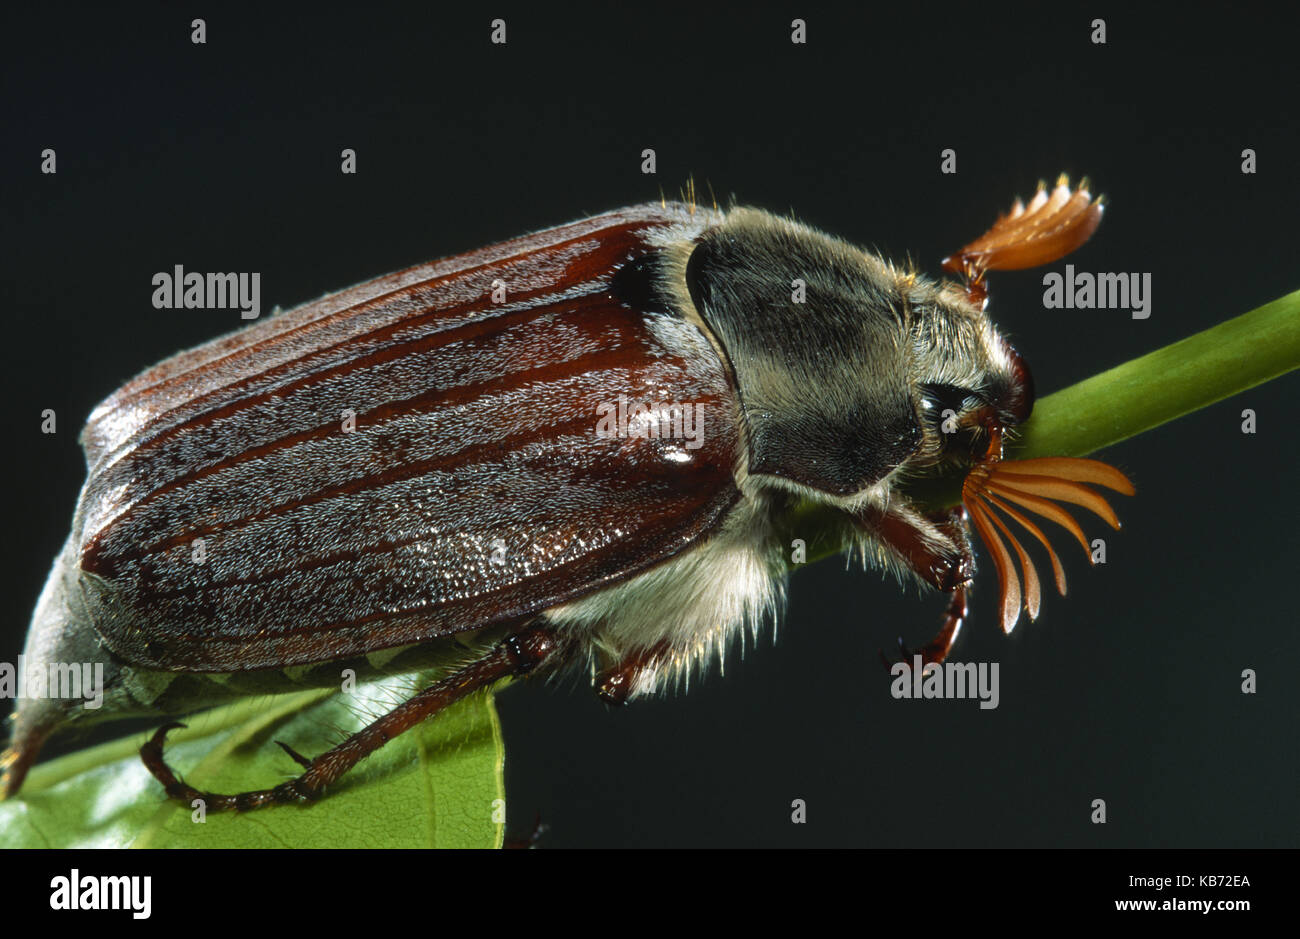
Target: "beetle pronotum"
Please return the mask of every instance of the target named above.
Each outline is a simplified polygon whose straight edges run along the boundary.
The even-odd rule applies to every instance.
[[[905,474],[946,461],[970,467],[962,498],[1001,575],[1003,629],[1011,629],[1022,603],[1036,617],[1041,593],[1035,569],[1000,512],[1047,546],[1062,593],[1064,569],[1026,509],[1083,533],[1053,499],[1080,504],[1116,522],[1089,482],[1132,493],[1121,473],[1089,459],[1001,462],[1003,434],[1029,417],[1034,395],[1027,366],[985,316],[985,272],[1047,264],[1080,246],[1100,223],[1101,205],[1062,178],[944,263],[961,281],[933,281],[808,227],[752,208],[708,211],[677,202],[634,206],[375,279],[184,352],[141,374],[96,408],[81,435],[89,469],[69,537],[37,605],[25,653],[30,662],[96,662],[105,665],[105,705],[96,713],[71,700],[26,699],[17,711],[5,789],[13,794],[51,732],[98,718],[193,712],[234,695],[337,682],[341,668],[409,671],[455,648],[470,652],[428,688],[314,761],[296,755],[304,773],[274,788],[228,796],[199,792],[178,779],[162,758],[165,725],[141,753],[169,795],[220,810],[313,799],[369,752],[461,696],[510,676],[586,663],[604,700],[621,704],[703,664],[739,630],[754,626],[778,607],[787,567],[775,522],[801,499],[827,506],[842,518],[849,546],[952,597],[938,636],[920,652],[928,663],[943,660],[965,618],[974,565],[964,511],[923,514],[897,488]],[[1026,578],[1024,593],[1004,539],[1009,540]]]

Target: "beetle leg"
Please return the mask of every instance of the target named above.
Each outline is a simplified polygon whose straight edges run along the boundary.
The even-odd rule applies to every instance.
[[[949,653],[968,614],[967,589],[974,573],[974,560],[971,548],[968,522],[964,508],[959,506],[923,517],[908,510],[891,509],[886,511],[872,510],[854,517],[892,556],[924,582],[951,596],[938,635],[917,650],[909,650],[899,638],[899,647],[905,661],[910,661],[913,655],[920,654],[924,665],[941,663]],[[882,651],[881,656],[887,667],[891,664]]]
[[[898,640],[900,660],[910,664],[914,656],[920,654],[923,666],[942,663],[948,655],[968,614],[967,588],[965,584],[955,588],[951,593],[951,600],[940,629],[934,638],[917,649],[908,648],[900,636]],[[887,668],[893,666],[882,650],[879,655]]]
[[[435,683],[314,760],[306,761],[306,770],[299,776],[273,788],[230,795],[213,794],[195,789],[179,779],[163,759],[163,747],[168,730],[185,726],[174,722],[159,729],[141,749],[142,760],[170,797],[189,803],[200,799],[209,811],[243,811],[267,805],[307,802],[319,798],[326,787],[339,779],[351,767],[395,737],[463,697],[507,677],[526,674],[553,656],[560,646],[552,631],[531,627],[504,639],[483,657]],[[289,754],[301,763],[304,759],[289,749]]]
[[[595,682],[597,694],[606,704],[623,706],[642,684],[653,682],[654,674],[661,665],[670,648],[666,639],[639,653],[625,658],[615,666],[600,673]]]
[[[275,741],[293,760],[308,770],[311,766],[311,760],[303,756],[287,744],[281,741]]]

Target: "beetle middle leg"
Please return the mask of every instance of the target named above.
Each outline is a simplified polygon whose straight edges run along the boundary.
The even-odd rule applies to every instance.
[[[596,678],[597,695],[607,704],[619,706],[627,704],[630,697],[644,685],[653,683],[654,676],[671,652],[670,644],[664,640],[647,649],[626,658],[617,664],[601,672]]]
[[[208,811],[244,811],[267,805],[307,802],[319,798],[326,788],[361,760],[394,738],[463,697],[507,677],[524,675],[547,662],[560,649],[560,642],[549,629],[530,627],[505,638],[479,659],[436,682],[314,760],[308,760],[285,746],[287,753],[306,768],[302,775],[274,787],[231,795],[214,794],[196,789],[178,778],[162,757],[166,733],[183,725],[174,722],[159,729],[141,749],[142,761],[171,797],[188,803],[202,799]]]
[[[899,639],[899,647],[905,662],[918,653],[924,665],[941,663],[948,655],[968,614],[967,589],[975,571],[968,522],[964,508],[959,506],[922,516],[906,507],[862,510],[854,517],[858,525],[866,529],[897,561],[933,587],[951,596],[939,631],[934,638],[916,650],[911,650]],[[890,664],[882,652],[881,656],[886,665]]]

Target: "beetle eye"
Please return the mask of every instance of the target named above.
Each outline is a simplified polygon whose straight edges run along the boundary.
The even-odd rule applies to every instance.
[[[962,414],[980,401],[979,396],[968,390],[949,384],[936,383],[923,385],[921,406],[924,417],[947,433],[954,433],[956,429],[956,419]]]

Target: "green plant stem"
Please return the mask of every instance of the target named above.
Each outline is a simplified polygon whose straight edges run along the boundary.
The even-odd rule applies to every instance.
[[[1245,314],[1103,372],[1042,399],[1010,453],[1015,459],[1053,455],[1082,456],[1146,431],[1272,379],[1300,366],[1300,291],[1296,291]]]
[[[1300,289],[1211,328],[1107,370],[1041,399],[1006,451],[1008,460],[1046,456],[1084,456],[1273,379],[1300,366]],[[806,503],[796,510],[786,525],[792,537],[802,537],[809,546],[809,561],[836,553],[842,524],[829,510]],[[909,496],[928,509],[958,504],[960,479],[949,476],[914,479],[907,487]]]

